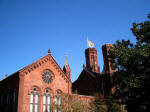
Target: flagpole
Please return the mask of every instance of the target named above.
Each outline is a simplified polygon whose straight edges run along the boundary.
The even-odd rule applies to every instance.
[[[88,36],[87,38],[87,49],[88,47]]]

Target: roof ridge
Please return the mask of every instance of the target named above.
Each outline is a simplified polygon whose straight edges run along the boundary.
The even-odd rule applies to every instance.
[[[90,74],[92,76],[96,78],[92,73],[85,69],[84,70]]]

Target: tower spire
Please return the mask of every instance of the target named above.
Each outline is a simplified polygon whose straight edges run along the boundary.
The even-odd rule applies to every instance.
[[[69,79],[71,80],[71,70],[68,63],[68,56],[69,55],[65,54],[65,63],[63,69],[63,70]]]
[[[65,66],[68,66],[68,56],[69,55],[65,54]]]

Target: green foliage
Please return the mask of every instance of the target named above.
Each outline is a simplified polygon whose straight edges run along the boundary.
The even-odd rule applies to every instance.
[[[94,111],[91,112],[121,112],[121,107],[119,103],[118,105],[118,100],[117,100],[111,96],[104,97],[103,95],[99,94],[95,94],[95,99],[93,103],[94,105]]]
[[[121,106],[118,101],[117,99],[113,98],[113,96],[109,96],[108,98],[107,96],[107,104],[108,112],[123,112],[121,110]]]
[[[107,112],[106,103],[105,99],[102,95],[98,94],[95,94],[94,107],[95,105],[94,112]]]
[[[109,112],[122,112],[119,104],[115,103],[112,103],[112,104],[108,106],[108,108]]]
[[[111,85],[115,87],[115,97],[119,99],[123,105],[125,103],[129,112],[148,112],[148,110],[150,110],[149,104],[150,106],[150,91],[149,93],[150,85],[150,80],[149,82],[150,76],[150,28],[150,21],[146,21],[142,23],[133,23],[133,27],[131,29],[133,33],[137,40],[138,41],[134,44],[132,43],[128,40],[117,41],[115,45],[114,43],[114,49],[112,53],[111,51],[111,56],[115,59],[117,67],[117,72],[113,75],[112,80],[113,84]],[[148,17],[150,20],[150,15]]]
[[[65,94],[61,94],[61,100],[62,98],[61,103],[61,111],[64,112],[89,112],[90,111],[89,104],[86,102],[83,103],[83,99],[82,101],[77,94],[71,94],[73,95]]]

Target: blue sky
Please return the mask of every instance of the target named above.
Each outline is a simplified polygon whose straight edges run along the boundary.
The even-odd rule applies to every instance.
[[[68,53],[68,59],[72,72],[72,81],[76,80],[83,68],[83,64],[85,64],[85,57],[84,52],[87,47],[86,41],[87,35],[90,40],[94,42],[96,48],[98,53],[98,62],[100,66],[101,72],[103,67],[103,58],[101,48],[103,44],[110,43],[114,43],[118,40],[125,39],[129,39],[133,42],[135,42],[135,38],[130,30],[133,22],[142,22],[147,20],[147,14],[150,13],[150,0],[0,0],[0,79],[4,78],[6,73],[9,75],[26,66],[39,59],[47,54],[49,48],[51,49],[52,55],[61,67],[62,69],[65,61],[65,54]]]

